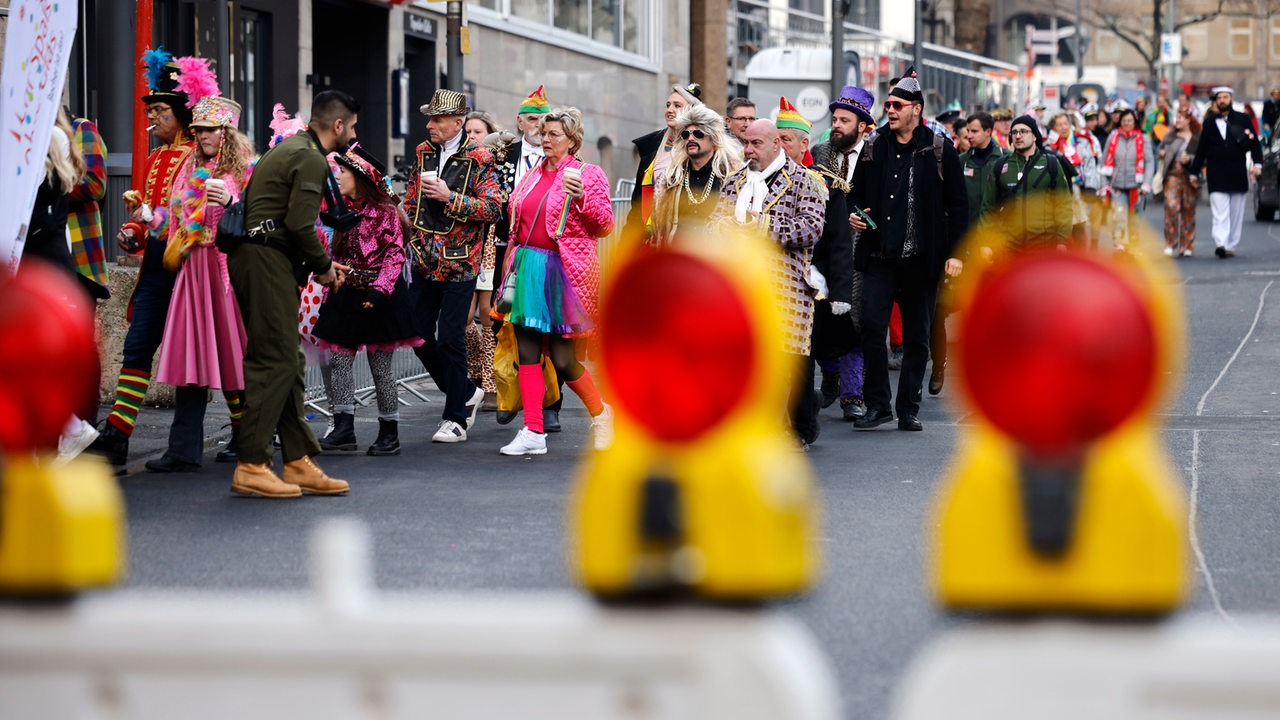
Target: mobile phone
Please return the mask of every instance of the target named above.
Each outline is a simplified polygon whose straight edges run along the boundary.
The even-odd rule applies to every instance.
[[[852,210],[868,227],[870,229],[874,230],[878,227],[874,220],[862,209],[855,206]]]

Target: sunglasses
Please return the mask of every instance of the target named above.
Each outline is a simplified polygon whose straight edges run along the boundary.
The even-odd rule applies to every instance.
[[[680,133],[680,137],[684,140],[688,140],[692,134],[692,136],[697,139],[704,139],[706,135],[703,131],[695,129],[696,130],[685,130]]]
[[[883,106],[884,110],[888,111],[889,110],[899,111],[913,104],[912,103],[897,101],[886,101]]]

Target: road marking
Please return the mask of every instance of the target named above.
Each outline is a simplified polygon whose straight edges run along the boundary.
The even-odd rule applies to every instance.
[[[1223,607],[1215,582],[1207,563],[1199,539],[1196,521],[1198,505],[1198,490],[1199,486],[1198,461],[1201,431],[1196,429],[1193,433],[1193,442],[1191,464],[1191,483],[1188,524],[1190,531],[1190,540],[1199,569],[1203,575],[1216,612],[1232,625],[1238,628],[1238,623]],[[1265,304],[1266,295],[1276,281],[1272,280],[1261,291],[1254,318],[1248,331],[1211,385],[1201,397],[1196,407],[1196,417],[1202,416],[1207,399],[1225,376],[1255,331]]]

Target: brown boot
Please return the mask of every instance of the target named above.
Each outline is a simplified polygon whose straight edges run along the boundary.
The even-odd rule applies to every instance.
[[[305,492],[320,495],[335,495],[346,494],[349,490],[349,485],[346,481],[331,478],[306,455],[299,459],[285,463],[283,469],[283,476],[288,483],[293,483],[298,486]]]
[[[276,475],[268,464],[256,464],[239,462],[235,470],[231,487],[232,492],[237,494],[270,498],[295,498],[302,496],[302,489],[297,485],[284,482]]]

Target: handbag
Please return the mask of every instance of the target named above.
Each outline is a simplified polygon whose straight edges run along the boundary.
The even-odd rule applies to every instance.
[[[241,199],[226,207],[219,221],[215,237],[215,246],[225,254],[230,254],[242,244],[248,235],[245,226],[245,198],[249,192],[247,187]]]
[[[516,289],[516,283],[517,277],[514,267],[505,276],[495,307],[498,312],[505,315],[510,312],[513,306]]]
[[[523,406],[518,377],[518,353],[513,326],[505,322],[498,331],[495,346],[493,366],[498,409],[505,412],[520,411]],[[551,405],[560,399],[560,389],[553,365],[548,357],[544,355],[541,362],[544,385],[543,408]]]
[[[183,229],[167,242],[163,253],[162,262],[164,268],[172,272],[177,272],[180,268],[182,263],[189,254],[189,247],[193,244],[191,236]]]

